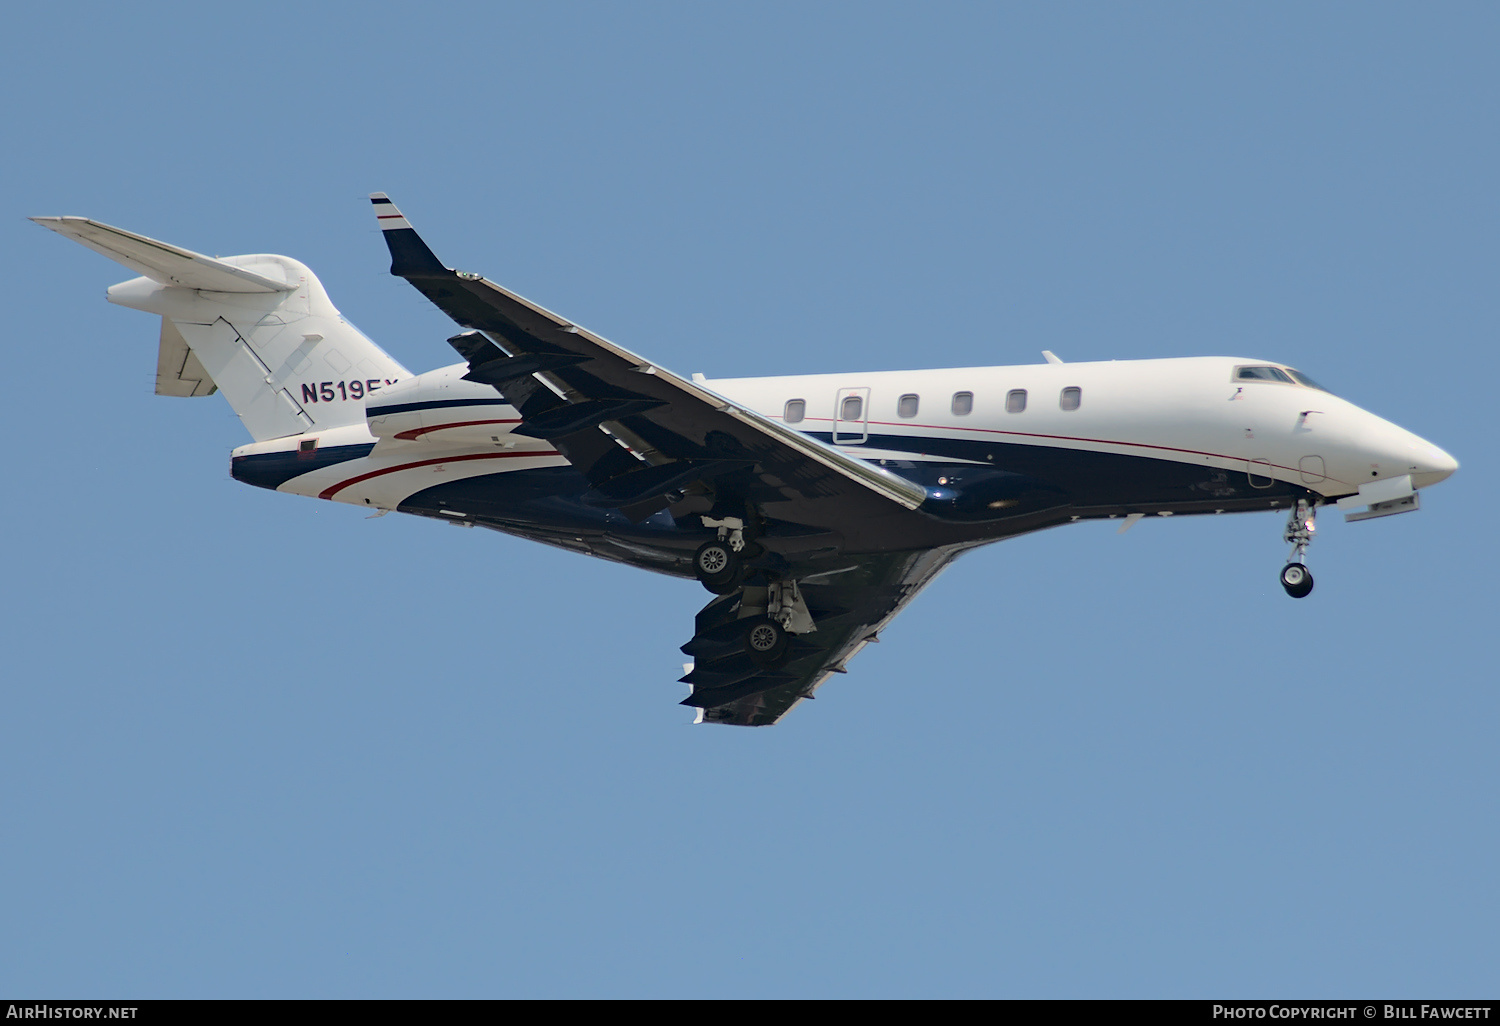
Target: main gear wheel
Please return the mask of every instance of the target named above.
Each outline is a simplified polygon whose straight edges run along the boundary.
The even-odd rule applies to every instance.
[[[773,667],[785,661],[790,644],[790,637],[777,621],[769,619],[755,619],[745,632],[745,647],[753,661],[762,667]]]
[[[744,561],[727,541],[715,540],[701,545],[694,556],[694,570],[697,577],[707,590],[718,595],[730,594],[738,588],[744,576]]]

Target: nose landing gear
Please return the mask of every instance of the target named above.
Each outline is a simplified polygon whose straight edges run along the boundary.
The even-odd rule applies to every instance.
[[[1284,534],[1284,540],[1293,547],[1287,561],[1280,574],[1280,581],[1287,594],[1294,598],[1304,598],[1313,591],[1314,581],[1311,572],[1303,562],[1308,547],[1315,531],[1314,507],[1305,499],[1298,499],[1290,515]]]
[[[1314,582],[1311,573],[1303,563],[1293,562],[1285,565],[1280,575],[1281,585],[1292,598],[1303,598],[1311,592]]]

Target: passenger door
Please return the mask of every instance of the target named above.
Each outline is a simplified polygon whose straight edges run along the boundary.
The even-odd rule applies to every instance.
[[[832,442],[836,445],[863,444],[868,438],[868,428],[869,388],[848,388],[838,390],[836,398]]]

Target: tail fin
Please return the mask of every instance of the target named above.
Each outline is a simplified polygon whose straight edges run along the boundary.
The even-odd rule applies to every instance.
[[[163,316],[158,357],[157,394],[194,397],[221,390],[256,442],[364,422],[364,397],[410,373],[338,314],[312,270],[295,260],[275,254],[212,258],[80,217],[32,219],[144,275],[109,288],[109,301]]]

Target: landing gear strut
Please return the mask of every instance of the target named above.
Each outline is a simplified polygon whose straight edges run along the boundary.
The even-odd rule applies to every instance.
[[[1291,512],[1283,539],[1293,547],[1287,561],[1280,574],[1280,581],[1289,596],[1296,598],[1306,597],[1313,589],[1314,583],[1313,576],[1303,561],[1315,530],[1314,507],[1305,499],[1299,498]]]

